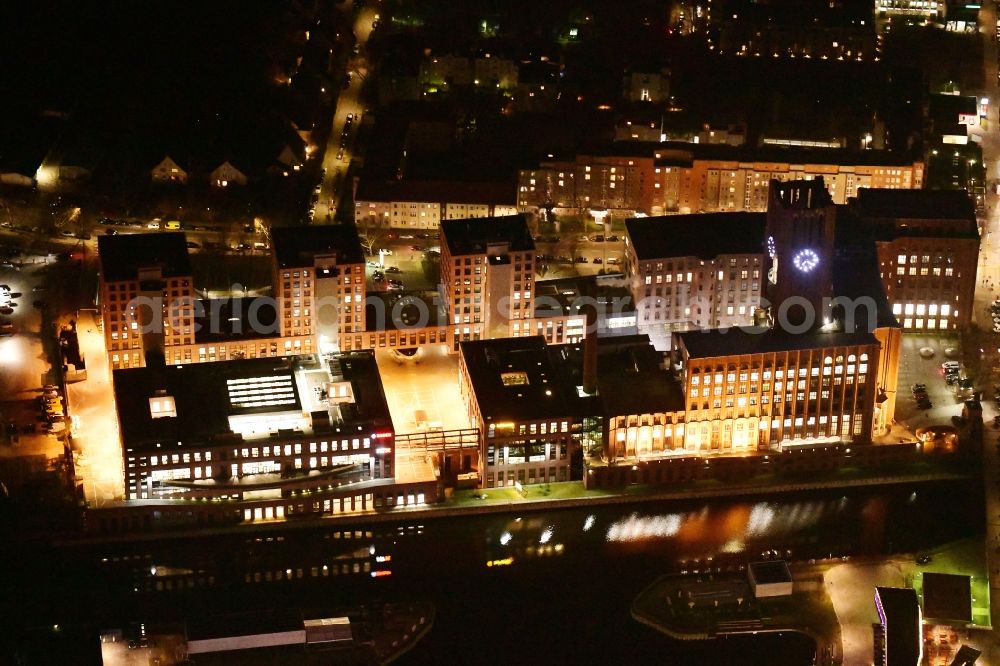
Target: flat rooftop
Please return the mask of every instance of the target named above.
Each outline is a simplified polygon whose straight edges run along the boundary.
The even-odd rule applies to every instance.
[[[951,119],[956,123],[959,114],[978,115],[979,111],[977,97],[973,96],[942,94],[930,94],[928,101],[928,113],[932,118]]]
[[[833,259],[832,276],[835,296],[849,299],[857,303],[866,303],[860,299],[870,298],[875,307],[875,315],[870,317],[868,307],[858,307],[854,309],[854,329],[849,329],[845,311],[839,306],[834,308],[833,317],[839,321],[841,330],[849,332],[853,330],[872,331],[876,328],[900,327],[887,298],[881,275],[875,240],[877,230],[851,216],[838,214],[835,238],[835,251]]]
[[[186,622],[186,633],[188,641],[196,641],[221,638],[240,637],[304,630],[303,614],[298,610],[262,610],[237,614],[208,616],[193,619]]]
[[[866,332],[810,332],[797,334],[761,327],[735,328],[685,332],[676,334],[691,359],[723,357],[733,355],[745,355],[862,345],[877,345],[878,341],[873,334]]]
[[[967,192],[959,190],[943,190],[863,188],[858,191],[855,208],[859,216],[863,218],[916,219],[945,219],[976,220],[974,203]]]
[[[970,576],[950,574],[925,572],[922,577],[923,581],[923,604],[924,616],[929,619],[968,623],[972,622],[972,604],[971,583]]]
[[[567,377],[564,368],[570,364],[568,357],[557,347],[548,347],[542,336],[462,342],[459,348],[468,370],[475,398],[484,422],[518,421],[565,417],[582,415],[582,410],[588,399],[579,397],[576,384]]]
[[[103,235],[98,237],[98,252],[101,265],[101,274],[104,280],[111,282],[137,279],[140,269],[159,268],[164,278],[187,276],[192,275],[185,234],[181,232],[162,232],[158,233],[123,234],[111,236]]]
[[[664,354],[655,350],[647,335],[636,335],[598,338],[598,389],[599,407],[606,417],[634,414],[683,411],[685,407],[683,387],[667,368]],[[583,343],[571,345],[561,345],[555,348],[563,350],[571,368],[574,385],[582,384]]]
[[[571,277],[535,281],[535,302],[534,317],[539,318],[567,315],[585,314],[580,300],[586,293],[583,284],[589,278]],[[609,316],[635,313],[635,304],[627,284],[622,276],[596,276],[598,315],[598,321]]]
[[[885,150],[862,150],[748,145],[732,146],[721,144],[696,144],[679,141],[659,143],[628,141],[611,143],[601,154],[617,156],[654,156],[659,165],[691,166],[695,160],[718,160],[754,164],[766,163],[784,165],[898,166],[912,166],[921,159],[919,155]]]
[[[626,220],[626,230],[628,241],[634,248],[639,260],[649,260],[691,256],[703,259],[709,259],[724,255],[751,254],[764,254],[763,240],[765,235],[766,213],[737,212],[733,213],[712,213],[635,218]]]
[[[195,309],[195,342],[199,344],[240,340],[251,340],[278,336],[277,312],[274,300],[268,297],[249,297],[245,298],[200,299]]]
[[[914,589],[904,588],[876,587],[875,602],[879,617],[885,627],[886,652],[890,664],[918,664],[922,638],[921,634],[919,602]]]
[[[387,292],[371,291],[367,293],[368,302],[366,306],[366,331],[371,332],[387,330],[417,330],[423,328],[438,328],[448,326],[447,312],[437,292],[422,291],[406,292]],[[379,309],[384,313],[382,322],[379,318]],[[376,305],[375,300],[382,302]],[[422,319],[424,313],[428,315]]]
[[[357,352],[321,359],[314,355],[294,357],[248,359],[115,370],[113,382],[122,442],[125,448],[139,451],[164,450],[211,445],[218,438],[235,437],[253,438],[266,437],[279,431],[346,433],[375,429],[392,429],[387,403],[373,353]],[[350,384],[350,396],[345,401],[332,395],[333,387]]]
[[[465,255],[486,255],[490,246],[508,244],[508,250],[514,252],[533,251],[535,247],[526,219],[520,215],[441,221],[442,234],[452,256]]]
[[[767,584],[788,583],[792,581],[791,575],[786,562],[782,560],[768,561],[754,562],[749,564],[749,568],[755,582],[759,585]]]
[[[316,256],[324,256],[335,255],[337,264],[363,264],[365,259],[357,232],[353,225],[311,225],[307,226],[279,227],[272,228],[271,235],[273,253],[280,268],[308,268],[314,265]]]

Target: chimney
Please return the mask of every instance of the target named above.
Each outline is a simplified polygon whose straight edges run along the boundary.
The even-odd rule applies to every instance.
[[[581,284],[581,295],[588,299],[586,315],[586,326],[584,342],[583,375],[583,391],[589,395],[595,395],[597,390],[598,354],[597,325],[597,298],[596,277],[590,277]]]

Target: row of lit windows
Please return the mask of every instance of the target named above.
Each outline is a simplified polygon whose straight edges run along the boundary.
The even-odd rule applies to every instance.
[[[956,317],[958,316],[958,309],[953,310],[949,304],[940,304],[910,303],[901,303],[897,302],[892,305],[894,315],[916,315],[921,316],[925,315],[946,317],[950,315]]]
[[[697,385],[703,380],[705,384],[711,384],[713,376],[710,372],[700,373],[700,369],[692,368],[690,381],[691,385]],[[713,379],[717,383],[736,381],[737,373],[731,372],[724,374],[716,372]],[[815,377],[819,376],[819,367],[814,367],[808,370],[804,368],[799,368],[797,373],[799,377],[811,376]],[[744,383],[748,380],[756,382],[758,378],[758,372],[739,372],[739,381]],[[824,365],[830,365],[834,363],[840,364],[844,363],[844,356],[838,355],[835,359],[829,355],[824,358]],[[867,353],[862,353],[859,357],[853,353],[847,356],[847,363],[854,363],[859,359],[863,362],[869,358]],[[779,380],[785,378],[786,372],[780,369],[773,372],[774,378]],[[765,380],[770,380],[772,376],[772,370],[764,370],[760,375]],[[787,377],[792,378],[796,376],[796,369],[788,369]]]
[[[930,275],[937,276],[942,276],[942,269],[939,267],[933,267],[933,269],[928,269],[927,267],[923,267],[919,269],[919,276],[926,276]],[[901,276],[905,275],[914,276],[918,275],[918,269],[912,265],[908,270],[904,267],[900,265],[897,269],[897,275]],[[947,277],[951,277],[955,274],[953,268],[949,267],[943,269],[943,275]],[[960,273],[957,277],[961,277]]]
[[[548,423],[544,423],[518,424],[517,431],[517,435],[536,434],[553,434],[559,432],[565,433],[569,431],[569,421],[563,421],[559,422],[553,421]],[[488,427],[488,437],[513,435],[515,431],[514,424],[500,424],[490,423]]]
[[[232,450],[233,459],[244,458],[266,458],[283,455],[287,456],[303,454],[303,447],[301,443],[291,444],[246,448]],[[329,442],[310,442],[308,449],[309,453],[322,453],[366,449],[370,449],[372,441],[368,438],[352,438],[354,439]],[[204,462],[212,462],[212,451],[200,452],[196,451],[192,453],[187,452],[171,454],[165,454],[161,456],[154,455],[150,457],[150,464],[154,466],[158,465],[177,464],[195,462],[201,462],[204,455]],[[314,457],[310,461],[310,467],[316,467]]]
[[[200,452],[197,451],[192,454],[187,452],[179,454],[177,453],[158,456],[155,455],[150,457],[150,464],[155,466],[161,464],[170,464],[189,463],[193,460],[195,462],[212,462],[212,451]]]
[[[774,392],[776,400],[780,399],[780,393],[786,392],[786,400],[790,400],[792,394],[797,392],[798,400],[804,400],[805,390],[805,381],[799,381],[796,388],[791,381],[786,386],[777,381],[774,386]],[[710,396],[710,390],[713,396],[722,396],[723,391],[721,386],[716,386],[713,390],[708,387],[701,389],[701,397],[706,398]],[[849,366],[847,370],[846,383],[851,386],[854,382],[854,366]],[[867,366],[863,365],[859,368],[858,379],[859,383],[864,383],[866,379]],[[844,374],[841,367],[837,377],[833,377],[833,386],[841,386],[844,378],[838,375]],[[699,388],[691,388],[690,397],[695,398],[699,397]],[[765,382],[762,386],[762,393],[770,393],[770,384]],[[730,396],[734,395],[733,387],[729,386],[726,390],[726,395]],[[825,378],[823,382],[824,389],[828,389],[830,385],[830,380]],[[741,386],[739,392],[742,396],[748,392],[746,386]],[[810,399],[815,401],[817,393],[813,389],[810,393]],[[756,385],[750,385],[749,393],[757,393]],[[824,399],[829,397],[829,390],[823,390],[822,395]],[[746,404],[744,398],[740,398],[740,406]],[[765,394],[763,401],[764,405],[768,402],[768,398]],[[751,405],[756,404],[755,398],[751,397]],[[730,400],[726,407],[733,407]],[[811,388],[816,389],[815,384]]]
[[[934,264],[943,262],[952,263],[952,258],[940,255],[933,255],[933,262]],[[919,263],[931,263],[932,259],[932,255],[919,255]],[[907,255],[903,254],[897,255],[897,264],[902,265],[907,264]],[[918,255],[909,255],[909,263],[914,264],[918,263]]]

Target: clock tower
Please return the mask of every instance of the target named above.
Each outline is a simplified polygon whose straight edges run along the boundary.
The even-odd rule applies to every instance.
[[[784,182],[770,180],[765,237],[765,249],[768,267],[765,294],[770,303],[769,316],[773,326],[780,327],[784,324],[799,327],[819,328],[827,322],[830,315],[829,300],[832,296],[832,270],[836,209],[821,177],[815,179]]]

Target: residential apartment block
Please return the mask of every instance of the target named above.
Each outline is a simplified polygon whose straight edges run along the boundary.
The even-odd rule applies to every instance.
[[[457,352],[459,342],[511,336],[514,329],[534,316],[534,282],[536,266],[535,246],[526,221],[522,215],[444,221],[441,225],[441,279],[452,332],[451,343]]]
[[[373,228],[422,229],[436,230],[444,220],[513,215],[517,213],[517,199],[512,187],[506,184],[453,181],[394,180],[389,182],[362,177],[355,191],[355,225],[362,230]]]
[[[302,350],[307,353],[315,349],[325,352],[344,349],[358,349],[360,345],[354,346],[355,337],[365,332],[365,299],[366,291],[364,255],[355,229],[347,225],[319,225],[315,226],[277,228],[272,231],[272,245],[273,287],[279,310],[279,330],[282,337],[290,338],[314,336],[317,347]]]
[[[106,348],[113,368],[140,367],[146,364],[146,354],[164,354],[167,348],[193,344],[195,340],[194,313],[195,294],[184,234],[174,233],[156,233],[98,237],[98,250],[100,265],[99,301]]]
[[[907,157],[881,151],[862,151],[750,148],[682,143],[644,144],[616,144],[615,152],[605,155],[580,155],[571,161],[549,161],[541,163],[538,168],[519,171],[517,199],[518,210],[525,211],[548,208],[582,210],[598,207],[653,215],[725,211],[766,211],[770,181],[806,180],[822,176],[834,203],[843,204],[864,188],[921,189],[924,181],[924,165]]]
[[[763,213],[717,213],[711,214],[640,218],[626,220],[626,253],[625,270],[636,305],[637,330],[648,335],[661,347],[669,346],[671,332],[750,325],[761,302],[766,270],[763,240],[766,217]]]

